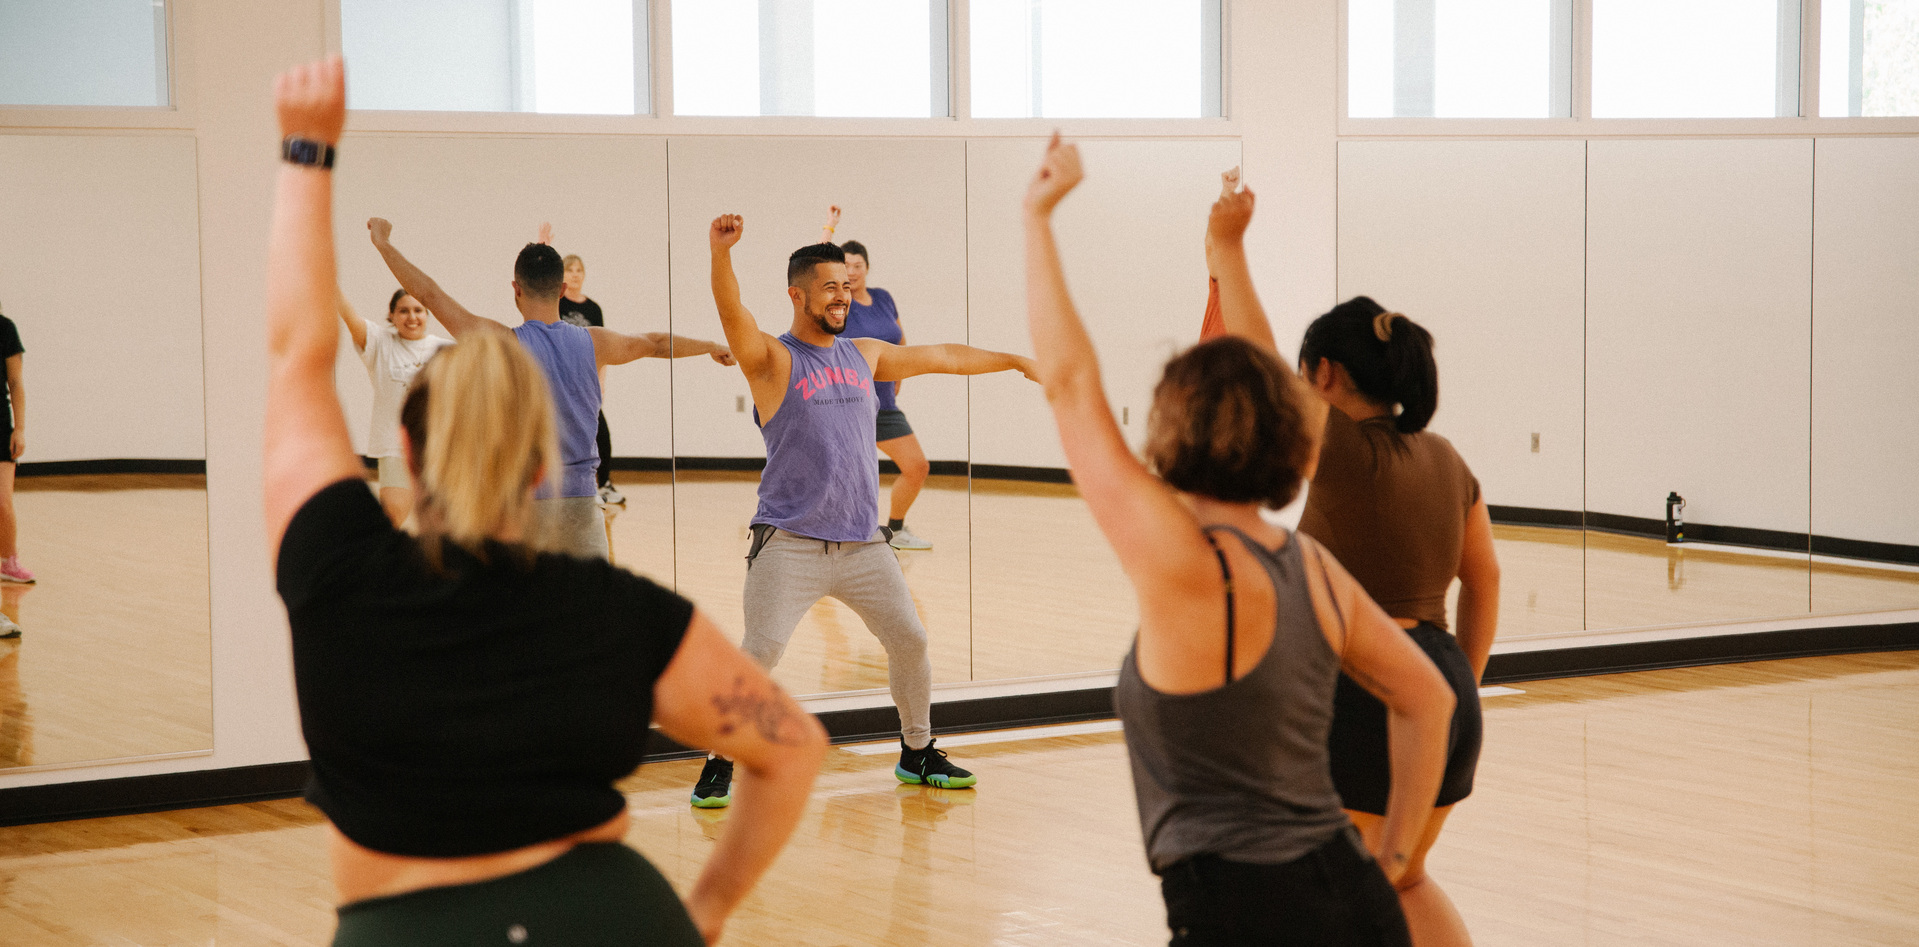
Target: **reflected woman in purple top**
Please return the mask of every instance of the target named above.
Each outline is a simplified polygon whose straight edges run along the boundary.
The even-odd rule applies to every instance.
[[[892,534],[890,544],[898,550],[930,550],[933,544],[908,529],[904,520],[930,474],[930,464],[904,412],[897,407],[896,396],[903,383],[897,382],[875,386],[879,401],[874,437],[878,448],[900,468],[890,494],[888,527]],[[894,299],[886,290],[867,286],[870,254],[861,242],[848,240],[842,244],[852,298],[847,317],[845,335],[849,338],[873,338],[896,345],[907,344]],[[830,242],[840,214],[839,206],[831,207],[822,242]]]

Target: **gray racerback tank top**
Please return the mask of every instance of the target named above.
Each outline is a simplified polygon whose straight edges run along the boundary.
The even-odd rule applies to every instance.
[[[1299,536],[1293,535],[1276,554],[1232,527],[1211,527],[1237,536],[1264,565],[1276,594],[1277,612],[1272,641],[1263,657],[1246,675],[1212,690],[1190,694],[1162,694],[1143,682],[1136,665],[1137,642],[1125,659],[1115,691],[1116,708],[1123,721],[1146,850],[1156,874],[1187,858],[1208,853],[1243,862],[1274,865],[1291,861],[1322,845],[1348,823],[1330,775],[1327,742],[1340,658],[1326,642],[1309,595]]]

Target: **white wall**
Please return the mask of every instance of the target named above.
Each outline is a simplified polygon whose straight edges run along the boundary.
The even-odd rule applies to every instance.
[[[205,457],[200,277],[199,200],[194,137],[182,134],[132,136],[0,135],[0,297],[5,314],[16,323],[27,351],[23,363],[27,401],[27,462],[118,458],[197,459]]]
[[[1430,429],[1449,438],[1474,470],[1490,505],[1581,510],[1584,454],[1584,363],[1585,142],[1574,141],[1347,141],[1339,150],[1339,294],[1342,299],[1365,294],[1424,325],[1435,337],[1435,355],[1441,370],[1439,408]],[[1285,351],[1297,353],[1298,337],[1281,341]],[[1541,435],[1538,454],[1530,448],[1533,433]]]
[[[1810,139],[1595,141],[1590,144],[1588,204],[1587,510],[1661,520],[1669,490],[1686,497],[1688,521],[1805,533],[1808,527],[1811,297],[1812,148]]]
[[[1814,246],[1812,372],[1812,527],[1814,534],[1902,544],[1919,543],[1919,389],[1919,138],[1826,138],[1815,142]]]

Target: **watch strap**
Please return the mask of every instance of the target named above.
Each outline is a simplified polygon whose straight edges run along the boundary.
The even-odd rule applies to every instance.
[[[282,159],[290,163],[329,169],[333,167],[336,153],[334,147],[317,141],[293,136],[289,136],[282,141]]]

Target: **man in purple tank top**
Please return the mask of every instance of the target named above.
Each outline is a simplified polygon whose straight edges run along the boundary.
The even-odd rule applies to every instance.
[[[976,374],[1015,370],[1035,379],[1032,359],[959,345],[898,346],[870,338],[841,339],[852,294],[842,250],[828,242],[801,248],[788,259],[788,292],[793,315],[789,331],[777,338],[764,332],[742,302],[730,255],[743,233],[743,218],[724,214],[710,228],[712,290],[726,337],[749,385],[767,451],[744,593],[746,628],[742,649],[768,669],[776,665],[802,616],[822,597],[833,596],[855,611],[888,652],[889,685],[901,719],[902,753],[894,775],[902,782],[948,788],[973,787],[977,777],[951,763],[933,744],[930,720],[931,671],[926,636],[885,529],[878,522],[878,470],[873,437],[878,406],[875,385],[927,373]],[[730,803],[731,762],[712,757],[694,790],[693,806],[719,808]]]
[[[526,244],[517,257],[512,285],[522,324],[510,330],[503,323],[477,316],[458,303],[390,244],[391,223],[379,217],[367,221],[372,241],[405,291],[421,302],[458,341],[467,333],[487,331],[511,332],[543,368],[554,400],[562,470],[550,473],[538,493],[540,546],[580,557],[610,557],[604,515],[599,508],[596,476],[599,460],[596,438],[601,401],[600,368],[648,357],[674,358],[705,354],[724,365],[734,364],[728,348],[712,342],[673,337],[664,332],[630,335],[598,327],[578,327],[560,319],[560,303],[564,290],[564,268],[559,253],[544,242]]]

